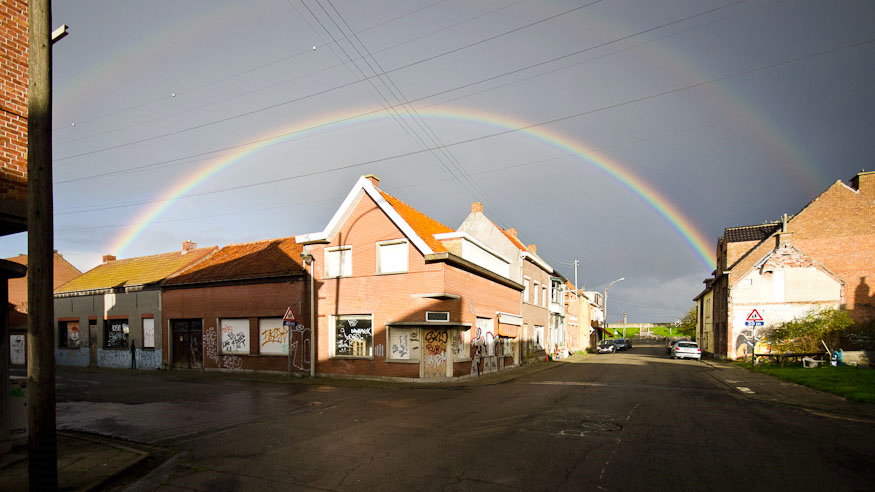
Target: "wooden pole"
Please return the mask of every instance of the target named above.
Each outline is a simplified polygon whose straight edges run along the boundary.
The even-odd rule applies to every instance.
[[[28,374],[27,394],[28,416],[28,484],[31,491],[57,491],[57,446],[56,433],[53,288],[53,222],[51,124],[52,108],[51,78],[51,0],[29,0],[28,107],[28,302],[27,366]]]

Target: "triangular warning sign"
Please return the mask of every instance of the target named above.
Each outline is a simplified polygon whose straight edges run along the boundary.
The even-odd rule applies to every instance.
[[[764,319],[763,318],[760,314],[757,309],[753,309],[746,319],[749,321],[761,321]]]
[[[292,321],[292,322],[296,321],[295,315],[292,311],[291,306],[289,306],[286,312],[283,317],[283,321]]]

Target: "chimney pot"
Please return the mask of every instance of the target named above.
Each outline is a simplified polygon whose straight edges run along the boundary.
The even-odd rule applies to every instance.
[[[482,213],[484,209],[483,210],[483,206],[482,202],[475,202],[471,204],[471,212],[474,213]]]
[[[115,256],[110,254],[105,254],[107,255],[103,255],[102,259],[102,263],[107,263],[116,260],[116,258]]]
[[[534,254],[537,254],[537,248],[536,244],[532,244],[526,246],[529,251]]]
[[[190,240],[187,240],[182,243],[182,250],[183,252],[187,252],[193,250],[197,248],[197,243],[194,242]]]
[[[376,176],[372,174],[369,174],[365,176],[375,187],[378,186],[380,179]]]

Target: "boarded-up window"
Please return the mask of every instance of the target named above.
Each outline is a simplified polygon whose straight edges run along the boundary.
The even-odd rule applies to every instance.
[[[367,315],[345,315],[335,317],[334,332],[332,339],[334,347],[333,352],[335,356],[342,357],[373,357],[373,329],[371,316]]]
[[[128,349],[129,331],[129,325],[127,319],[112,319],[104,321],[104,349]]]
[[[469,360],[471,357],[471,352],[470,348],[471,342],[471,330],[455,330],[450,332],[451,349],[454,361],[458,361]]]
[[[288,355],[288,350],[289,334],[288,329],[283,323],[282,318],[265,318],[259,319],[259,329],[260,353],[264,355]]]
[[[21,334],[12,334],[10,337],[10,363],[16,365],[24,365],[26,362],[26,355],[25,357],[26,348],[25,335]]]
[[[389,328],[388,335],[389,355],[389,359],[419,361],[421,356],[421,350],[419,332],[418,328]]]
[[[325,250],[325,277],[352,276],[352,249],[348,246],[343,247],[330,248]]]
[[[221,333],[221,352],[224,354],[249,354],[249,319],[220,319]]]
[[[392,241],[378,244],[378,269],[379,273],[389,273],[406,272],[408,269],[408,245],[407,241]]]
[[[142,321],[143,338],[142,341],[142,348],[155,348],[155,335],[154,318],[143,318]]]

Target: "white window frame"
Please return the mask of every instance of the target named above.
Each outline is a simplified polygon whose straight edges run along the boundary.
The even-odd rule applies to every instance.
[[[268,356],[288,356],[288,350],[289,334],[288,329],[283,322],[282,317],[265,317],[258,319],[258,354]],[[264,348],[265,342],[264,337],[266,330],[277,330],[270,334],[275,338],[280,338],[280,349],[277,351],[269,351],[265,352]]]
[[[405,239],[397,239],[393,240],[381,241],[376,243],[376,250],[377,273],[380,274],[384,274],[405,273],[409,271],[409,242]],[[384,246],[389,246],[400,245],[404,244],[404,265],[403,269],[387,270],[383,270],[383,259],[382,254]]]
[[[374,359],[375,339],[375,331],[374,318],[373,314],[345,314],[341,315],[329,315],[329,342],[330,356],[333,358],[356,359]],[[337,322],[341,318],[369,319],[371,323],[371,339],[369,351],[366,349],[367,355],[346,355],[344,354],[338,355],[336,350]]]
[[[465,330],[450,330],[451,339],[448,348],[449,352],[453,354],[453,362],[458,362],[469,361],[472,359],[471,352],[471,329]],[[461,339],[462,343],[462,349],[459,356],[457,358],[453,346],[454,340],[451,338],[457,334]]]
[[[450,320],[450,313],[447,311],[426,311],[426,322],[449,322]],[[432,314],[439,314],[446,315],[446,319],[435,320],[429,319],[429,315],[431,315]]]
[[[546,334],[545,333],[544,326],[534,325],[533,334],[533,343],[536,350],[545,348],[545,342],[544,338]]]
[[[342,246],[325,248],[324,252],[325,278],[331,278],[348,277],[352,276],[352,246],[348,245],[344,245]],[[338,253],[337,267],[338,271],[331,270],[333,264],[331,260],[332,253]],[[344,262],[344,258],[348,258],[348,261]]]
[[[525,276],[523,278],[523,287],[524,285],[523,294],[523,302],[525,303],[529,303],[530,291],[530,278]]]
[[[533,283],[533,290],[532,303],[536,306],[540,305],[539,304],[539,286],[540,286],[539,282],[535,281]]]
[[[251,342],[250,323],[249,318],[219,318],[218,322],[219,330],[219,352],[224,355],[249,355],[250,353]],[[244,333],[245,348],[233,350],[225,350],[224,346],[225,334],[223,329],[226,322],[239,322],[240,333]],[[229,323],[233,326],[239,323]],[[245,328],[241,327],[245,324]]]
[[[542,285],[542,293],[543,307],[547,307],[549,306],[548,299],[549,299],[548,294],[548,288],[546,285]]]

